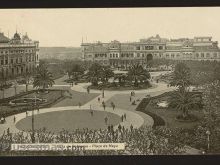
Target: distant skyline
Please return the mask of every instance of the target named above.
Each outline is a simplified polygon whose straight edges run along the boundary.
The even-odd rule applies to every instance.
[[[39,40],[41,47],[79,47],[82,41],[82,36],[85,43],[86,42],[94,42],[98,41],[105,42],[109,42],[113,40],[117,40],[121,42],[136,41],[142,38],[147,38],[158,34],[163,38],[192,38],[195,36],[212,36],[213,40],[220,41],[220,7],[191,7],[189,8],[105,8],[97,9],[99,8],[87,9],[0,9],[0,26],[1,32],[4,32],[5,36],[8,36],[8,31],[10,39],[14,35],[17,26],[17,31],[24,34],[27,32],[29,37],[34,40]]]

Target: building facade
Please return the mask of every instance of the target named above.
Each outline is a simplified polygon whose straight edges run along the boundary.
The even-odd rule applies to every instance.
[[[12,39],[7,38],[3,33],[0,33],[0,74],[1,78],[13,78],[24,75],[24,74],[28,73],[32,73],[35,67],[39,65],[39,42],[37,41],[33,41],[29,38],[27,34],[21,37],[16,31]]]
[[[140,63],[138,64],[146,65],[148,61],[155,59],[162,59],[185,60],[213,60],[220,61],[220,50],[218,46],[218,41],[212,41],[212,37],[195,37],[192,39],[185,38],[175,39],[170,39],[162,38],[158,35],[154,36],[156,37],[151,37],[146,39],[142,39],[138,42],[121,43],[117,41],[113,41],[109,43],[103,43],[99,42],[95,43],[81,43],[82,53],[82,59],[85,61],[91,61],[101,63],[105,65],[110,65],[114,67],[126,69],[131,65],[135,63]]]

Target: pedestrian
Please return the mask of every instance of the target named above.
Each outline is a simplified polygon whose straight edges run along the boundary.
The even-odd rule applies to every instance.
[[[105,120],[105,124],[107,125],[108,120],[107,116],[103,119]]]
[[[90,88],[88,86],[87,88],[87,92],[89,95],[90,91]]]
[[[131,95],[132,97],[133,93],[131,90]]]
[[[115,108],[115,104],[113,102],[113,111]]]
[[[91,115],[92,117],[93,115],[93,110],[90,111]]]
[[[111,104],[112,107],[114,111],[115,108],[115,105],[112,101]]]
[[[81,107],[81,102],[78,103],[79,107],[80,109]]]
[[[106,106],[104,102],[103,107],[105,111]]]
[[[135,92],[133,90],[133,96],[135,96]]]
[[[28,112],[26,110],[26,118],[28,116]]]
[[[130,129],[132,133],[133,130],[133,125],[131,123]]]
[[[14,115],[14,124],[16,121],[16,117]]]
[[[112,131],[111,130],[111,128],[109,124],[108,126],[108,132]]]
[[[122,126],[122,131],[125,132],[125,128],[126,127]]]
[[[111,127],[111,132],[114,132],[114,129],[112,124]]]
[[[98,102],[100,102],[100,97],[98,97]]]
[[[130,103],[132,101],[132,97],[130,95]]]
[[[10,130],[11,129],[7,128],[7,135],[10,135]]]
[[[104,98],[104,88],[102,91],[102,98]]]
[[[126,113],[124,113],[124,118],[126,121]]]
[[[120,124],[118,125],[118,129],[121,133],[121,128],[122,128]]]
[[[123,118],[124,119],[122,114],[121,119],[122,123],[123,122]]]

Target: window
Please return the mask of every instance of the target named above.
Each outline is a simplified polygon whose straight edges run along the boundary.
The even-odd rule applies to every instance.
[[[140,50],[140,46],[138,46],[137,45],[136,50]]]
[[[210,54],[208,53],[206,53],[206,58],[209,58],[210,56]]]
[[[217,58],[217,53],[213,53],[213,57],[216,58]]]
[[[5,64],[7,65],[8,64],[8,60],[5,60]]]
[[[137,57],[140,57],[140,55],[141,54],[137,53]]]
[[[174,54],[171,54],[171,57],[174,58]]]
[[[16,59],[16,63],[18,63],[18,59]]]
[[[199,58],[199,53],[196,53],[196,57]]]
[[[163,48],[163,46],[159,46],[159,49],[162,50]]]
[[[204,53],[201,53],[201,57],[204,58]]]
[[[14,59],[11,59],[11,63],[12,65],[14,61],[12,60]]]
[[[1,65],[4,65],[4,60],[1,60]]]

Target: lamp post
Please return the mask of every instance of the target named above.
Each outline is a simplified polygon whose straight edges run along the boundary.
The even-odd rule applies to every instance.
[[[34,105],[32,109],[32,136],[31,134],[32,138],[32,143],[35,143],[35,137],[34,124],[34,110],[37,104],[36,101],[36,97],[35,95],[35,100]]]
[[[207,137],[207,149],[209,152],[210,146],[210,134],[211,134],[209,130],[206,131]]]

